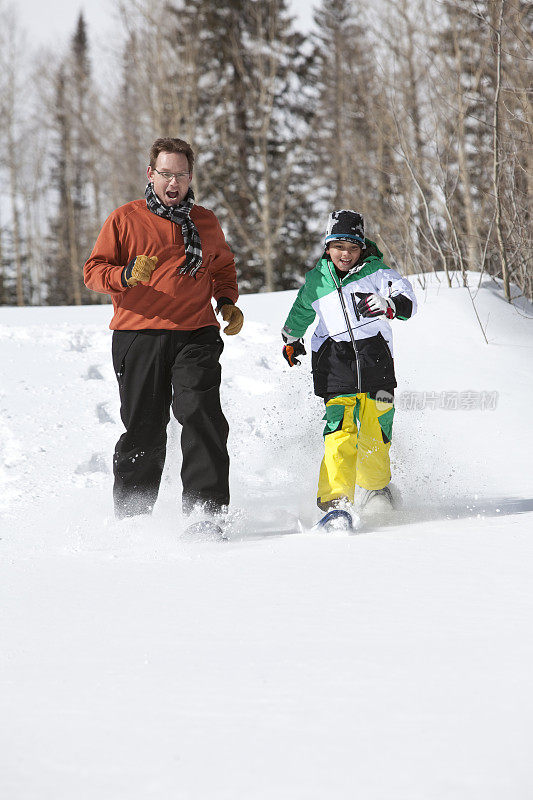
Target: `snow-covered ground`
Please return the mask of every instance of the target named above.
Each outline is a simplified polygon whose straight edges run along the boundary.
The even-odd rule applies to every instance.
[[[531,416],[533,335],[532,306],[509,307],[495,283],[484,278],[475,301],[489,344],[485,343],[466,289],[430,279],[425,289],[415,281],[421,309],[413,321],[393,323],[399,384],[392,454],[394,483],[404,500],[396,522],[374,531],[369,524],[354,536],[296,533],[295,517],[313,523],[316,480],[322,449],[322,405],[312,394],[309,355],[300,369],[289,369],[281,358],[279,332],[295,292],[241,297],[246,322],[241,336],[225,339],[223,403],[231,428],[233,530],[227,543],[186,539],[180,514],[179,425],[171,423],[168,458],[160,497],[152,519],[114,521],[111,498],[111,454],[122,429],[110,354],[109,307],[0,309],[0,796],[9,800],[237,800],[313,800],[359,798],[363,800],[525,800],[533,796],[531,764],[533,704],[533,501]]]

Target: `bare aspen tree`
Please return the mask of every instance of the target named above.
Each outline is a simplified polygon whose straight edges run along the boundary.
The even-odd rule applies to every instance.
[[[25,265],[25,269],[31,289],[30,303],[40,305],[46,302],[46,249],[44,243],[45,234],[47,227],[47,197],[46,140],[41,134],[42,120],[37,123],[32,118],[27,134],[33,145],[31,151],[28,155],[28,162],[24,166],[32,176],[31,180],[25,182],[21,190],[25,211],[25,223],[28,258]]]
[[[7,295],[4,278],[5,272],[4,257],[3,238],[2,221],[1,208],[0,211],[0,305],[7,304]]]
[[[492,5],[494,21],[493,27],[494,41],[494,53],[496,62],[495,75],[495,92],[493,104],[493,170],[492,174],[495,204],[495,222],[505,296],[509,301],[511,300],[506,237],[503,229],[501,183],[501,159],[502,155],[501,140],[502,133],[501,126],[501,116],[500,109],[502,82],[502,23],[505,6],[505,0],[496,0]]]
[[[14,8],[7,7],[3,14],[1,57],[2,86],[2,128],[4,137],[5,161],[8,177],[8,192],[11,222],[11,250],[15,273],[15,297],[17,306],[24,306],[28,293],[25,289],[24,260],[20,203],[21,169],[21,147],[19,138],[21,131],[21,118],[22,80],[20,55],[24,48]]]
[[[465,93],[462,83],[464,73],[463,64],[463,51],[459,41],[456,19],[456,10],[452,4],[450,8],[450,18],[452,22],[453,63],[455,68],[455,80],[454,93],[450,103],[455,112],[457,137],[458,171],[462,186],[462,205],[464,214],[466,234],[467,264],[471,270],[481,267],[480,250],[481,237],[476,222],[476,216],[473,203],[473,190],[470,170],[467,159],[467,109],[465,99]],[[475,89],[477,92],[483,72],[484,59],[480,58],[475,79]]]
[[[487,22],[491,30],[495,62],[493,132],[493,170],[496,236],[500,270],[507,297],[511,301],[511,284],[515,284],[521,294],[532,298],[533,266],[532,188],[533,164],[533,115],[531,95],[531,54],[533,50],[533,7],[520,0],[492,0],[488,9]]]
[[[23,285],[22,256],[21,230],[17,188],[18,182],[17,163],[18,149],[16,145],[15,124],[15,120],[11,114],[6,121],[7,144],[10,157],[8,166],[9,172],[9,192],[13,230],[12,243],[16,273],[16,301],[18,306],[25,305]],[[14,90],[13,78],[13,74],[11,73],[9,82],[10,98],[11,103],[14,99],[13,88]]]
[[[119,67],[117,83],[114,93],[109,92],[105,99],[110,124],[103,151],[103,159],[106,166],[106,184],[108,192],[104,205],[108,211],[141,196],[145,185],[148,139],[150,129],[146,121],[145,97],[142,78],[143,74],[139,67],[141,48],[139,44],[140,33],[131,26],[127,32],[118,55]],[[98,229],[102,224],[104,215],[102,213],[98,222]]]
[[[460,232],[459,241],[462,252],[473,239],[477,241],[479,268],[501,278],[506,296],[511,299],[510,283],[514,280],[526,294],[531,265],[527,254],[531,252],[531,232],[527,182],[527,165],[531,155],[531,127],[526,123],[531,111],[531,103],[521,89],[528,56],[526,28],[523,24],[524,4],[518,0],[479,0],[474,4],[456,2],[446,4],[447,15],[460,44],[462,74],[460,78],[464,108],[464,150],[459,149],[459,168],[456,178],[450,171],[448,184],[453,190],[453,195],[448,191],[448,209],[456,231]],[[449,47],[449,36],[443,27],[443,54]],[[471,203],[458,203],[459,198],[466,199],[468,194]],[[460,221],[466,217],[466,233],[462,234],[463,226]],[[475,221],[469,226],[469,215]]]
[[[386,0],[384,20],[377,28],[383,40],[382,57],[382,68],[385,92],[381,107],[386,118],[390,117],[393,122],[389,129],[397,160],[395,172],[398,188],[394,205],[398,216],[398,227],[403,243],[405,262],[411,271],[441,268],[442,248],[440,240],[441,235],[435,213],[434,158],[433,144],[436,125],[430,113],[431,83],[436,74],[432,60],[433,29],[430,22],[426,0],[409,3],[405,0]]]
[[[168,65],[172,55],[167,40],[167,31],[172,3],[168,3],[163,0],[154,0],[150,3],[143,0],[121,0],[118,4],[120,16],[126,35],[126,43],[131,47],[127,60],[132,69],[131,79],[136,84],[143,102],[138,111],[146,126],[160,135],[169,135],[172,127],[172,104]],[[146,34],[148,30],[153,46],[146,47]]]
[[[485,166],[489,153],[486,132],[486,104],[482,91],[485,81],[489,51],[486,38],[477,18],[471,13],[471,4],[462,0],[442,3],[442,13],[437,22],[437,31],[432,46],[435,67],[428,74],[430,79],[428,85],[430,100],[428,104],[433,121],[434,135],[432,145],[433,172],[432,176],[433,194],[432,206],[442,221],[441,241],[448,267],[461,271],[463,285],[467,285],[468,269],[483,269],[482,242],[487,230],[486,223],[488,181]]]
[[[127,35],[123,52],[123,64],[129,68],[123,72],[123,81],[132,80],[131,97],[138,101],[136,106],[130,108],[129,115],[137,113],[137,121],[145,130],[146,141],[151,141],[158,136],[176,136],[179,129],[182,138],[191,133],[191,127],[186,134],[183,125],[188,115],[185,107],[189,93],[195,90],[191,86],[191,74],[187,69],[180,37],[175,34],[183,25],[187,34],[195,35],[187,28],[188,22],[182,18],[187,8],[181,0],[119,0],[120,17]],[[146,47],[147,30],[154,46]],[[194,6],[198,0],[191,0]]]
[[[148,148],[157,136],[172,136],[186,139],[196,146],[198,122],[201,104],[199,82],[203,74],[209,50],[204,48],[199,0],[192,0],[187,4],[180,0],[145,2],[141,0],[121,0],[119,8],[126,35],[121,50],[121,79],[114,109],[115,124],[111,139],[119,145],[119,161],[113,183],[115,195],[122,203],[138,195],[144,185]],[[146,33],[147,29],[157,46],[146,48]],[[198,192],[198,175],[194,173],[193,186]]]

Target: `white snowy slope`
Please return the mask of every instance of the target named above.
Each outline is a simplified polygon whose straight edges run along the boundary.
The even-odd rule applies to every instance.
[[[231,427],[233,529],[228,543],[186,539],[180,514],[179,427],[171,422],[167,462],[161,495],[152,518],[116,522],[111,511],[111,455],[122,429],[110,354],[109,307],[0,309],[0,796],[9,800],[237,800],[323,800],[327,798],[374,800],[525,800],[533,796],[532,746],[533,690],[533,510],[531,397],[532,393],[533,307],[509,307],[495,283],[484,278],[475,302],[490,344],[485,343],[467,291],[457,284],[451,290],[431,277],[425,290],[416,282],[421,311],[411,322],[393,321],[399,388],[393,443],[393,481],[404,502],[396,523],[374,530],[368,525],[355,535],[295,534],[295,518],[313,523],[316,480],[322,449],[322,405],[312,394],[309,355],[300,369],[289,370],[282,359],[279,332],[295,292],[241,297],[246,322],[241,336],[225,339],[223,402]]]

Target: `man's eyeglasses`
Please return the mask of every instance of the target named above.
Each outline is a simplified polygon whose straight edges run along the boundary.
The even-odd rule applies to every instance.
[[[165,171],[160,171],[154,168],[153,172],[154,171],[158,173],[165,181],[170,182],[174,177],[178,181],[182,181],[187,179],[191,176],[189,172],[180,172],[176,173]]]

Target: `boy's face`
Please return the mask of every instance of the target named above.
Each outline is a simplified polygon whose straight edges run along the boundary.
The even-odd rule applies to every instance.
[[[326,249],[330,256],[335,266],[340,270],[347,273],[357,262],[362,252],[361,247],[353,241],[336,240],[329,243]]]

